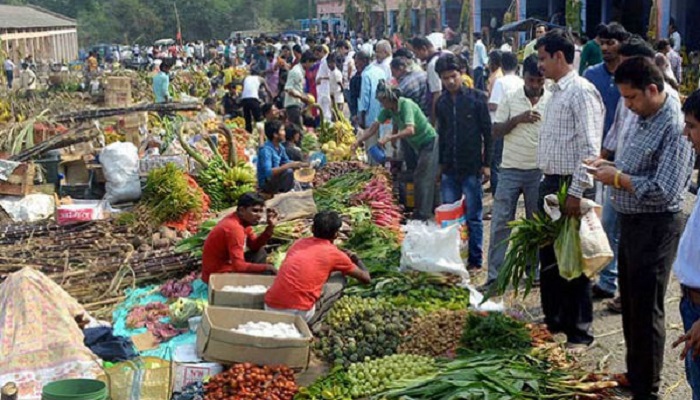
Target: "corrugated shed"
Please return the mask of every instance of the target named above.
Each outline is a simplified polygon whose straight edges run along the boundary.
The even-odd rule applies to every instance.
[[[0,5],[0,29],[16,29],[37,28],[60,27],[74,27],[78,24],[76,21],[67,17],[33,6],[20,6]]]

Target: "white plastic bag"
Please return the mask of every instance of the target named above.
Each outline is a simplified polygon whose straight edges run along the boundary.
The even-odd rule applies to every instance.
[[[141,189],[139,177],[139,163],[138,150],[133,143],[116,142],[105,147],[100,154],[100,161],[102,165],[106,181],[106,192],[105,199],[113,204],[138,200],[141,196]]]
[[[406,234],[402,245],[401,258],[401,267],[405,269],[411,269],[424,272],[449,273],[460,276],[468,283],[469,275],[460,256],[460,230],[458,225],[453,225],[443,228],[434,223],[417,221],[409,221],[403,228]]]

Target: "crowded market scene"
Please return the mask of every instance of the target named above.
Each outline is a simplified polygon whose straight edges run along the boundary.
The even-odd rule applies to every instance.
[[[130,0],[0,1],[0,329],[0,400],[296,400],[527,399],[700,400],[700,204],[697,200],[700,145],[700,31],[691,27],[700,4],[693,0],[204,0],[200,3]]]

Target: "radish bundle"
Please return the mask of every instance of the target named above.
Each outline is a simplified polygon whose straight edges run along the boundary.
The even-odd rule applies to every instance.
[[[386,176],[382,175],[377,175],[365,186],[363,191],[354,198],[356,202],[369,205],[372,212],[372,219],[375,224],[381,227],[389,229],[396,232],[400,232],[400,224],[403,217],[401,210],[394,200],[391,185]]]

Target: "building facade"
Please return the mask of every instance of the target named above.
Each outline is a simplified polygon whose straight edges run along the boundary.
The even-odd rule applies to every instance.
[[[700,49],[700,29],[691,29],[693,16],[700,15],[700,0],[648,0],[579,0],[582,6],[581,23],[583,33],[592,36],[596,26],[602,22],[618,21],[632,32],[647,36],[650,24],[651,6],[656,5],[656,19],[651,25],[656,27],[655,38],[664,38],[669,36],[668,26],[670,22],[674,21],[683,39],[683,45],[687,51]],[[375,5],[372,10],[372,27],[387,26],[392,34],[398,27],[399,21],[398,15],[401,7],[410,4],[413,9],[411,13],[413,32],[418,34],[425,18],[424,7],[429,10],[426,24],[428,31],[441,30],[448,25],[454,29],[459,26],[463,0],[386,0],[386,8],[383,0],[374,0]],[[533,17],[552,22],[564,24],[566,0],[471,0],[472,26],[481,29],[494,30],[503,25],[506,11],[512,11],[513,20]],[[346,5],[344,0],[317,0],[317,16],[321,18],[336,17],[348,20],[358,16],[345,16]],[[373,0],[355,0],[358,5]]]
[[[69,62],[77,59],[79,50],[78,43],[77,25],[76,21],[61,15],[39,8],[31,6],[18,6],[0,5],[0,49],[11,59],[17,61],[31,55],[35,61],[42,61]]]

